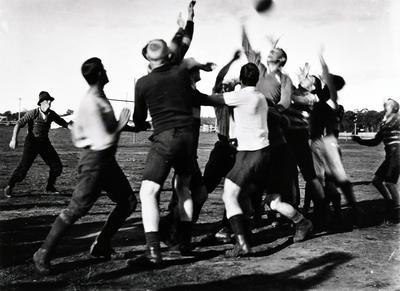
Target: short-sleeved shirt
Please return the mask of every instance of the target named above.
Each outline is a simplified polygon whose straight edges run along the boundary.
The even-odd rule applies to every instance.
[[[264,95],[257,91],[255,87],[250,86],[240,89],[242,90],[224,93],[223,96],[226,105],[234,107],[233,111],[235,123],[235,127],[234,132],[238,142],[238,151],[255,151],[266,147],[269,145],[268,134],[268,126],[267,122],[268,106]]]
[[[19,127],[23,127],[28,123],[28,134],[32,134],[36,137],[44,138],[48,137],[49,132],[51,124],[53,121],[63,127],[68,128],[68,123],[55,112],[53,110],[49,110],[45,113],[41,113],[40,109],[36,108],[27,112],[17,123]]]
[[[118,137],[116,130],[118,123],[115,117],[113,109],[109,101],[106,97],[104,93],[90,88],[82,100],[77,113],[72,131],[72,134],[74,145],[79,148],[89,148],[92,150],[97,151],[104,150],[113,146],[117,143]]]

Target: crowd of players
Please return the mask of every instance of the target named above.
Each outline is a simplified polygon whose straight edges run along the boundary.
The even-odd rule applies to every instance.
[[[187,21],[178,18],[179,29],[169,44],[159,38],[149,41],[142,51],[143,57],[149,62],[148,73],[137,81],[135,89],[134,127],[127,126],[131,111],[123,108],[118,121],[103,90],[109,79],[100,58],[91,58],[84,62],[80,71],[90,87],[82,101],[71,126],[49,108],[54,97],[44,91],[39,94],[38,108],[28,112],[15,126],[10,147],[15,150],[19,130],[27,124],[28,130],[22,158],[4,190],[5,197],[12,197],[13,186],[23,180],[38,153],[51,168],[46,191],[57,193],[54,183],[62,171],[62,164],[48,137],[51,121],[72,130],[73,144],[82,150],[78,166],[78,181],[69,204],[56,219],[42,246],[35,252],[33,259],[37,272],[49,274],[52,254],[60,239],[71,226],[91,209],[103,189],[116,204],[90,250],[92,256],[110,259],[113,254],[111,239],[137,206],[137,200],[129,182],[115,159],[120,131],[141,131],[151,128],[146,116],[149,110],[154,130],[139,192],[146,243],[146,252],[142,258],[145,263],[156,267],[162,262],[161,241],[184,255],[192,252],[192,226],[198,220],[203,204],[224,178],[222,198],[225,206],[221,227],[210,236],[223,242],[235,241],[235,247],[226,254],[235,257],[251,255],[251,228],[250,219],[259,220],[266,203],[270,210],[289,220],[294,226],[294,242],[304,241],[315,229],[336,229],[361,224],[365,215],[357,205],[352,186],[343,166],[338,140],[340,122],[343,116],[343,108],[337,103],[338,93],[346,83],[342,77],[330,73],[324,58],[320,56],[322,72],[320,76],[310,75],[308,63],[301,69],[298,87],[294,86],[289,76],[282,71],[288,56],[275,42],[264,63],[259,52],[254,51],[243,27],[242,36],[243,51],[249,62],[241,68],[239,79],[227,80],[226,76],[231,66],[241,55],[241,50],[219,71],[212,93],[205,94],[196,89],[196,83],[201,80],[199,71],[211,71],[216,66],[212,63],[199,63],[194,58],[184,58],[193,37],[194,0],[189,4]],[[387,219],[399,223],[399,202],[398,183],[400,164],[400,130],[399,103],[389,98],[385,103],[385,117],[375,138],[370,140],[354,137],[355,142],[373,147],[383,141],[386,153],[385,160],[376,173],[373,183],[387,202]],[[218,137],[202,175],[197,160],[197,150],[199,139],[201,106],[215,106]],[[167,215],[160,218],[159,197],[162,186],[173,168],[173,191]],[[298,183],[298,168],[306,183],[304,205],[300,211],[300,193]],[[341,193],[345,196],[351,211],[351,222],[342,219]],[[313,214],[309,214],[311,200],[313,204]],[[130,260],[128,264],[137,264],[138,260]]]

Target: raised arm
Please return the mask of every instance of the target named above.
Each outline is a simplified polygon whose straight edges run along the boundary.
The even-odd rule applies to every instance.
[[[260,53],[255,51],[252,47],[250,43],[245,29],[243,25],[242,27],[242,47],[247,58],[249,62],[256,64],[260,72],[260,75],[264,75],[267,70],[266,66],[261,62],[261,57]]]
[[[231,66],[234,62],[240,58],[241,53],[238,49],[234,54],[233,58],[220,70],[216,78],[216,80],[213,89],[213,93],[221,92],[221,89],[223,81]]]
[[[332,75],[329,73],[329,69],[323,57],[322,52],[320,55],[320,60],[322,68],[322,77],[329,89],[330,95],[330,99],[334,102],[335,106],[337,106],[337,102],[338,96],[336,88],[334,84],[334,80]]]
[[[193,37],[194,29],[194,24],[193,20],[194,16],[194,7],[197,1],[191,1],[188,7],[188,17],[185,28],[182,27],[183,20],[180,13],[178,17],[178,22],[179,28],[177,32],[174,36],[171,42],[170,49],[171,52],[174,56],[176,63],[180,63],[183,59],[190,46]]]

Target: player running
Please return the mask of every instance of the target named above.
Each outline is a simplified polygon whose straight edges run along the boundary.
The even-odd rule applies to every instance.
[[[90,254],[95,257],[110,259],[113,252],[111,245],[111,238],[135,209],[137,201],[129,182],[116,161],[115,155],[120,132],[128,122],[130,113],[128,109],[123,109],[118,122],[115,118],[114,111],[103,90],[104,86],[109,82],[106,72],[100,59],[92,58],[84,62],[81,69],[83,76],[90,87],[80,104],[72,130],[73,141],[76,147],[83,149],[78,165],[78,181],[68,207],[61,212],[54,222],[51,229],[41,247],[35,252],[33,259],[36,270],[42,274],[50,274],[50,260],[58,243],[61,238],[71,226],[75,222],[89,211],[100,196],[101,190],[105,191],[111,200],[117,204],[110,214],[103,228],[90,249]]]

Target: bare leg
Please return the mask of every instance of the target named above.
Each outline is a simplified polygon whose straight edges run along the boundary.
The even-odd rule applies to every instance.
[[[175,181],[175,187],[178,198],[179,212],[181,220],[182,221],[188,222],[192,222],[193,214],[193,202],[189,188],[191,175],[178,175],[177,173]]]
[[[391,200],[391,193],[390,193],[388,188],[384,184],[382,179],[376,176],[375,176],[373,180],[372,179],[372,183],[380,193],[383,197],[383,198],[387,200]]]
[[[148,180],[144,180],[141,185],[140,191],[139,195],[141,200],[142,214],[143,225],[145,232],[158,232],[159,228],[159,222],[160,218],[159,209],[157,198],[158,192],[162,186],[154,182]]]

